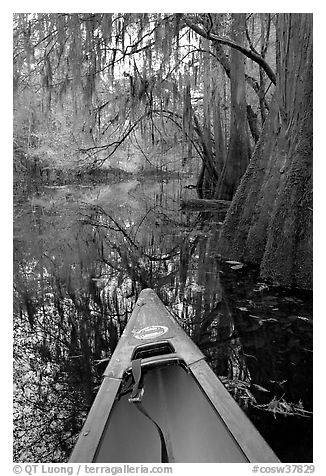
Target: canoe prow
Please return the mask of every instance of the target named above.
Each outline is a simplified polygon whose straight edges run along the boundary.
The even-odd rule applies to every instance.
[[[169,462],[279,462],[277,457],[208,365],[203,354],[178,324],[152,289],[146,289],[141,292],[131,316],[104,374],[104,379],[70,458],[70,462],[161,462],[163,448],[167,452]],[[135,388],[138,374],[139,388]]]

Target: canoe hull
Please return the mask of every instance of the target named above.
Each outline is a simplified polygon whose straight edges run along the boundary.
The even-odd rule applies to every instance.
[[[84,426],[71,457],[70,462],[92,462],[96,463],[125,462],[160,462],[160,447],[158,434],[152,422],[138,411],[133,404],[128,401],[128,394],[117,398],[133,359],[141,357],[144,367],[144,395],[142,403],[148,413],[161,427],[165,437],[170,462],[278,462],[277,457],[239,407],[208,365],[203,354],[171,316],[154,291],[147,289],[142,291],[130,319],[104,374],[104,379]]]
[[[155,368],[146,374],[144,381],[144,391],[143,405],[151,416],[162,428],[167,443],[170,462],[249,462],[219,416],[201,390],[191,373],[186,372],[184,368],[178,365]],[[160,442],[155,426],[139,412],[135,406],[130,404],[126,395],[115,403],[108,421],[107,427],[96,454],[94,462],[100,463],[109,461],[114,462],[155,462],[160,461]]]

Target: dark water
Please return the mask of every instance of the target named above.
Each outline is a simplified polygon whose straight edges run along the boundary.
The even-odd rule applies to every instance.
[[[183,178],[133,180],[122,183],[97,186],[47,187],[28,197],[15,197],[14,251],[15,403],[15,461],[42,462],[66,461],[99,385],[102,370],[106,363],[101,361],[111,355],[141,289],[151,286],[206,355],[212,367],[283,462],[312,462],[312,295],[269,287],[260,281],[255,269],[222,261],[217,251],[219,226],[223,217],[180,212],[180,198],[194,197],[194,192],[183,187],[192,182],[191,177]]]

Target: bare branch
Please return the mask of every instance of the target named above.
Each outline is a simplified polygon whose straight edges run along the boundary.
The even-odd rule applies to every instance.
[[[262,56],[253,51],[250,50],[228,38],[221,37],[215,34],[206,32],[202,27],[190,21],[189,19],[185,18],[185,23],[194,31],[201,36],[212,41],[213,42],[217,42],[231,47],[241,52],[247,57],[258,64],[263,68],[267,75],[274,84],[276,84],[276,78],[275,74],[269,65]]]

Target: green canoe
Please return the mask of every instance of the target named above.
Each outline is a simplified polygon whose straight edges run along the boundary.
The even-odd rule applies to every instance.
[[[105,371],[102,383],[71,456],[70,462],[118,463],[193,462],[201,463],[260,462],[279,462],[277,457],[228,392],[206,362],[202,353],[173,318],[153,290],[145,289],[141,293],[129,321]]]

